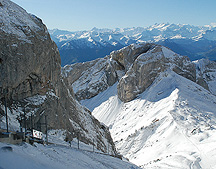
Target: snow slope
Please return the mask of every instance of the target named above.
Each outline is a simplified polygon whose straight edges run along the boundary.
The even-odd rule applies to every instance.
[[[93,115],[98,119],[110,127],[110,131],[118,151],[135,164],[144,168],[179,168],[183,169],[190,168],[200,168],[211,169],[216,168],[216,140],[215,136],[216,132],[216,97],[204,88],[189,80],[169,70],[160,74],[160,75],[149,88],[132,101],[124,103],[118,99],[115,85],[91,99],[82,101],[82,104],[93,110]],[[106,94],[112,92],[112,96]],[[106,100],[102,104],[100,100]]]
[[[120,169],[118,168],[131,169],[138,169],[138,167],[132,164],[110,156],[76,149],[77,148],[72,148],[68,146],[52,145],[46,146],[39,144],[35,144],[35,147],[28,144],[18,145],[8,145],[0,142],[0,169],[13,169],[17,168],[28,169],[32,168],[33,169],[66,169],[70,168],[83,169],[89,168],[90,169],[99,169],[97,168],[104,169],[113,168]],[[4,152],[1,148],[5,146],[11,146],[14,150],[11,152]]]

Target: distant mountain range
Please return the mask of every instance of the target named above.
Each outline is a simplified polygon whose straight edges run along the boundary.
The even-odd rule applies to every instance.
[[[215,60],[216,52],[216,28],[215,24],[203,26],[196,26],[184,24],[168,24],[156,24],[152,26],[148,27],[121,28],[111,29],[100,29],[94,28],[88,31],[82,31],[72,32],[55,29],[49,31],[51,37],[56,43],[59,49],[61,57],[62,62],[62,66],[78,62],[83,62],[93,60],[97,58],[101,58],[109,54],[114,50],[120,49],[133,43],[138,43],[147,42],[156,43],[168,47],[175,52],[182,55],[187,55],[191,60],[195,60],[203,58],[207,58],[211,60]]]

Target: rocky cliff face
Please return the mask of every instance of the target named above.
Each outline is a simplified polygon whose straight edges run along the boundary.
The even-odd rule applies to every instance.
[[[127,102],[133,100],[136,96],[144,91],[148,88],[159,75],[161,71],[162,72],[168,69],[171,69],[177,73],[193,81],[195,81],[196,75],[195,69],[195,65],[189,60],[189,58],[178,55],[170,50],[164,47],[160,46],[154,46],[153,48],[149,50],[145,53],[140,55],[139,56],[131,66],[129,70],[126,72],[125,76],[123,76],[119,82],[118,87],[118,95],[121,100],[125,102]]]
[[[93,61],[81,63],[77,63],[72,65],[67,65],[62,69],[62,73],[64,77],[68,80],[69,85],[73,87],[76,98],[80,100],[88,99],[95,96],[99,93],[105,90],[121,79],[122,76],[128,71],[130,67],[139,55],[145,52],[155,45],[146,43],[148,44],[135,45],[133,44],[121,49],[117,51],[113,51],[110,55],[103,58],[97,59]]]
[[[148,43],[138,44],[133,44],[123,48],[120,50],[112,52],[109,56],[89,62],[83,63],[79,63],[72,65],[68,65],[63,68],[62,72],[68,81],[69,85],[73,87],[76,97],[80,100],[88,99],[95,96],[106,89],[110,86],[118,81],[118,96],[122,101],[127,102],[132,100],[137,97],[140,93],[144,92],[154,81],[158,77],[160,73],[168,69],[172,70],[178,74],[192,81],[196,82],[207,89],[211,86],[215,86],[215,82],[213,79],[209,84],[208,81],[209,72],[203,76],[204,71],[200,72],[198,64],[191,62],[188,57],[179,55],[175,53],[169,49],[160,45],[152,44]],[[205,65],[203,66],[212,67],[204,70],[210,72],[213,70],[212,66],[216,63],[212,61],[208,61],[210,66]],[[211,80],[215,76],[211,73]],[[211,89],[212,91],[215,89]]]
[[[89,111],[78,103],[74,97],[73,89],[69,87],[66,80],[61,76],[60,57],[58,50],[55,44],[50,38],[49,34],[46,27],[38,17],[29,14],[23,9],[12,2],[8,0],[0,0],[0,46],[1,50],[0,57],[0,97],[1,101],[0,112],[0,118],[4,117],[4,105],[5,99],[7,100],[9,117],[9,127],[15,129],[19,129],[19,124],[16,119],[25,111],[27,115],[27,127],[30,127],[30,116],[33,116],[33,127],[44,131],[43,127],[40,123],[44,123],[45,116],[47,116],[48,125],[48,129],[61,129],[66,131],[66,139],[69,140],[79,136],[80,140],[88,144],[95,144],[98,149],[104,152],[106,152],[109,146],[109,152],[116,154],[115,148],[108,129],[93,117]]]
[[[43,94],[46,92],[46,88],[50,87],[52,81],[54,85],[57,81],[60,71],[60,60],[59,53],[54,42],[51,40],[47,29],[40,19],[32,15],[28,15],[25,10],[11,2],[4,0],[6,1],[1,1],[2,5],[0,8],[1,11],[0,16],[1,20],[0,35],[1,57],[0,70],[1,71],[0,76],[0,88],[1,96],[3,96],[5,91],[7,91],[8,98],[14,99],[15,100],[24,98],[30,96],[34,94]]]
[[[208,90],[211,91],[212,94],[216,95],[216,87],[215,89],[216,83],[216,63],[215,61],[211,61],[207,59],[202,59],[193,62],[196,66],[196,83],[202,86]]]
[[[80,63],[75,64],[71,66],[70,65],[66,66],[62,69],[62,73],[64,77],[68,77],[66,79],[71,86],[73,86],[76,98],[79,100],[87,99],[92,97],[96,95],[100,92],[105,90],[108,86],[112,86],[117,80],[117,75],[115,70],[111,64],[110,60],[107,58],[101,58],[103,59],[98,59],[90,62]]]

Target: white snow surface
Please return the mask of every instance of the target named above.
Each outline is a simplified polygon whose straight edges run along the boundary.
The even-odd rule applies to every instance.
[[[66,132],[65,130],[49,130],[48,135],[48,141],[55,144],[45,145],[34,143],[34,145],[29,145],[31,144],[24,143],[20,145],[12,145],[0,142],[0,169],[13,169],[17,168],[21,169],[66,169],[70,168],[79,169],[87,169],[85,168],[94,169],[111,169],[109,168],[116,169],[138,169],[139,167],[127,161],[118,159],[120,158],[115,158],[106,154],[105,154],[98,150],[94,146],[94,153],[92,145],[88,145],[82,142],[79,142],[79,150],[78,147],[78,140],[74,138],[70,145],[70,142],[65,142]],[[2,150],[2,148],[7,146],[12,147],[13,151],[11,152]],[[45,140],[45,136],[43,133],[43,137]]]
[[[116,84],[91,99],[80,102],[91,110],[93,110],[92,114],[100,121],[110,127],[110,131],[118,151],[135,164],[143,168],[156,168],[171,169],[175,168],[182,169],[212,169],[216,168],[216,96],[197,84],[177,74],[170,70],[160,74],[160,75],[149,88],[132,101],[124,103],[119,100],[117,95]]]
[[[107,155],[103,155],[98,153],[81,150],[72,147],[61,145],[48,145],[36,144],[33,146],[28,144],[18,145],[9,145],[0,142],[0,169],[13,169],[17,168],[22,169],[65,169],[71,168],[78,169],[107,169],[114,168],[118,169],[122,168],[127,169],[137,169],[140,168],[130,163]],[[13,148],[13,152],[4,152],[1,148],[6,146],[10,146]]]

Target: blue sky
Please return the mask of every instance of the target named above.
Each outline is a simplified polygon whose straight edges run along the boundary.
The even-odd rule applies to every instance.
[[[152,25],[156,23],[174,23],[199,25],[201,26],[216,22],[216,0],[11,0],[20,5],[30,13],[34,14],[42,19],[49,29],[57,28],[60,29],[73,31],[82,30],[89,30],[94,27],[101,28],[117,28],[137,27],[139,26],[144,27]]]

